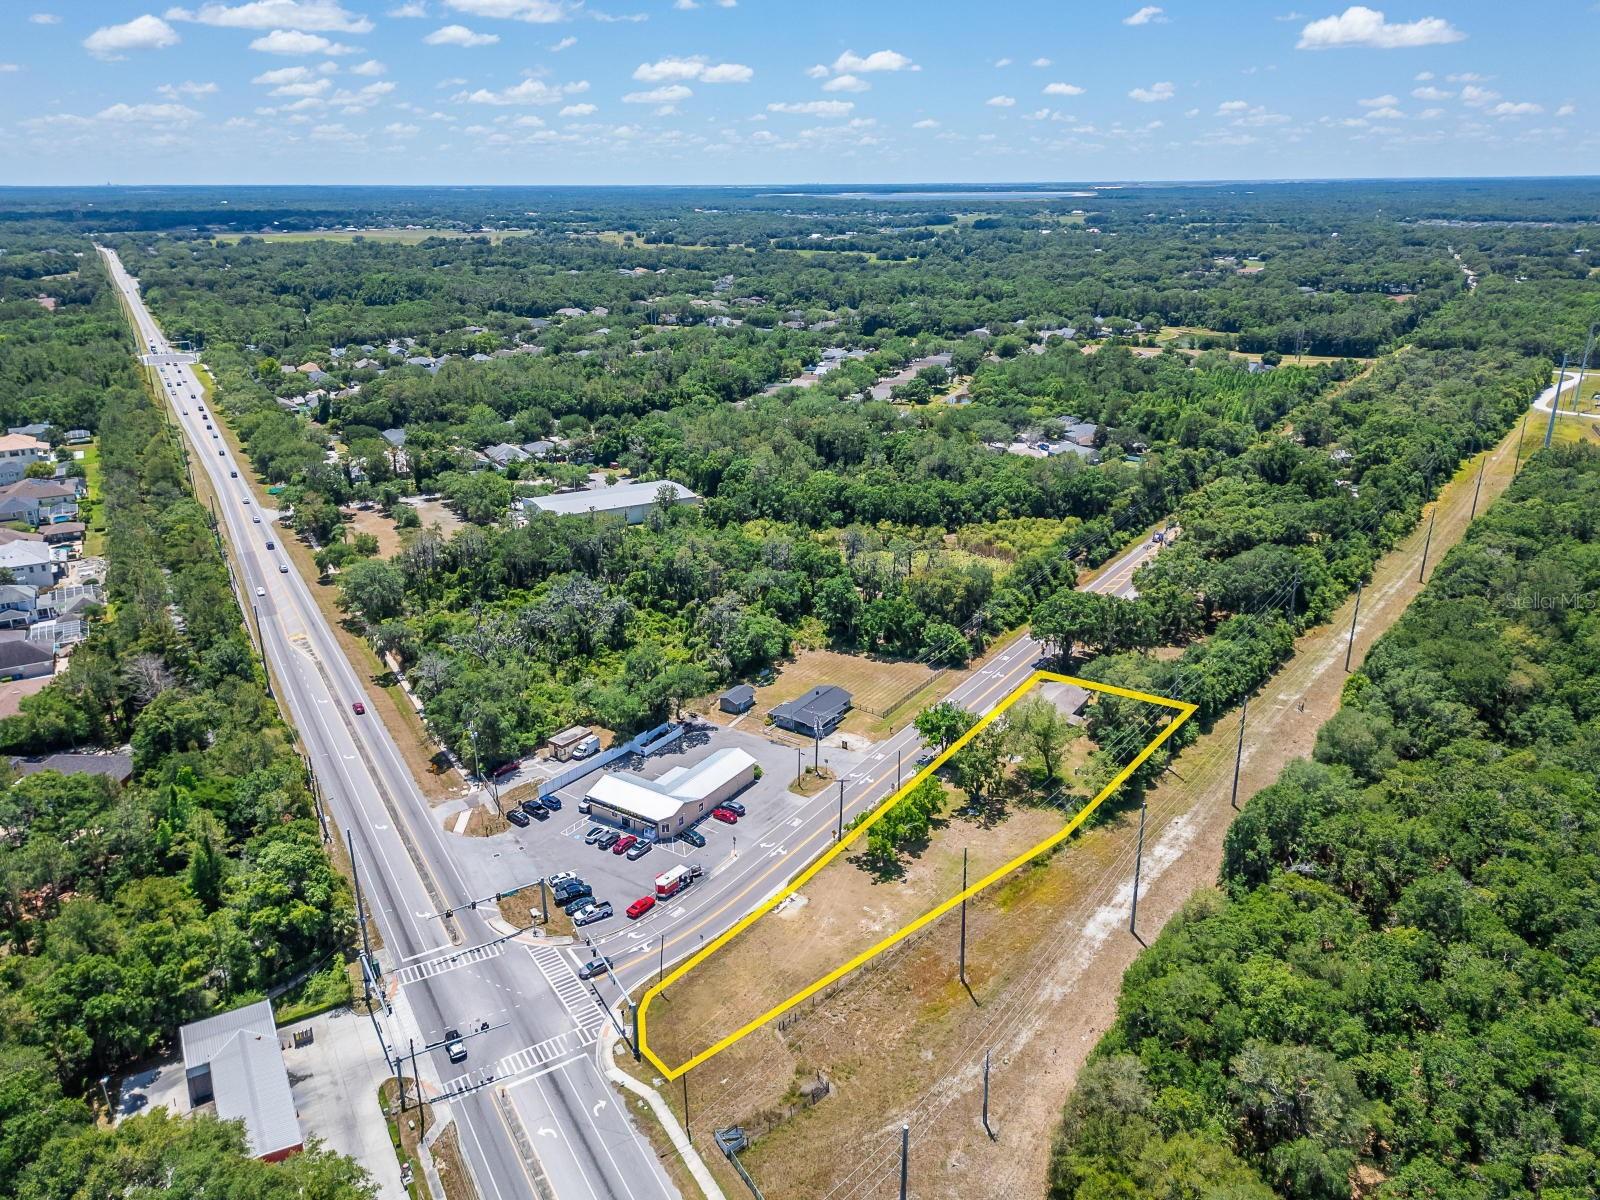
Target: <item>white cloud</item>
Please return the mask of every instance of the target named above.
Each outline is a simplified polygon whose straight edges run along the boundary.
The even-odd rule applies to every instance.
[[[479,47],[498,43],[500,39],[498,34],[476,32],[463,25],[451,24],[438,29],[423,38],[424,43],[437,46],[451,46],[463,48]]]
[[[940,122],[930,118],[925,118],[914,123],[912,127],[916,129],[936,129],[940,127]]]
[[[1444,115],[1445,110],[1437,107],[1423,109],[1418,115],[1418,120],[1434,120]]]
[[[1429,16],[1410,22],[1388,23],[1383,12],[1360,5],[1348,7],[1342,14],[1312,21],[1303,28],[1296,48],[1316,50],[1353,47],[1385,49],[1407,48],[1447,44],[1462,41],[1467,36],[1442,18]]]
[[[396,137],[409,137],[421,132],[421,127],[415,124],[395,122],[383,127],[383,132]]]
[[[1377,97],[1358,99],[1358,106],[1369,108],[1380,108],[1393,106],[1399,102],[1397,97],[1391,94],[1386,94]]]
[[[1157,6],[1145,6],[1123,19],[1122,23],[1129,26],[1139,26],[1156,23],[1166,23],[1167,19],[1162,8]]]
[[[567,36],[554,43],[549,48],[550,52],[555,53],[559,53],[568,49],[577,44],[577,38],[574,36]]]
[[[1503,101],[1487,111],[1489,115],[1505,117],[1514,116],[1534,115],[1544,112],[1543,106],[1537,103],[1529,102],[1517,102]]]
[[[767,110],[771,112],[826,117],[842,117],[848,115],[854,109],[854,102],[837,100],[812,100],[801,102],[776,102],[767,104]]]
[[[348,11],[334,0],[252,0],[246,3],[231,6],[223,3],[206,3],[194,12],[181,8],[169,9],[166,15],[169,20],[193,21],[214,26],[264,30],[284,28],[318,32],[369,33],[374,27],[370,19]]]
[[[32,23],[42,25],[52,25],[60,23],[61,18],[57,14],[46,12],[40,12],[30,15],[29,20]]]
[[[386,15],[392,18],[424,18],[428,15],[426,5],[420,0],[410,0],[386,11]]]
[[[678,82],[693,80],[708,84],[748,82],[753,76],[753,70],[744,64],[730,63],[711,64],[703,55],[684,58],[665,58],[652,63],[640,64],[633,72],[633,78],[641,82],[655,83]]]
[[[1416,74],[1413,79],[1417,82],[1427,82],[1435,79],[1435,74],[1431,71],[1423,71]]]
[[[554,23],[568,19],[570,14],[567,5],[556,0],[444,0],[450,8],[473,15],[494,18],[519,20],[534,23]]]
[[[1452,83],[1479,83],[1486,82],[1493,77],[1471,72],[1448,74],[1446,80]]]
[[[135,104],[117,103],[96,113],[96,119],[121,123],[158,124],[183,124],[198,118],[200,113],[182,104]]]
[[[809,79],[824,79],[828,77],[829,71],[827,67],[821,64],[816,64],[806,69],[805,73]]]
[[[455,99],[471,103],[498,105],[542,105],[560,103],[572,95],[584,93],[589,89],[588,81],[577,81],[570,83],[553,85],[539,79],[530,78],[510,87],[496,91],[484,89],[458,95]]]
[[[749,82],[755,73],[751,68],[742,64],[728,63],[720,63],[708,67],[699,77],[700,82],[707,84],[738,83]]]
[[[11,62],[0,62],[0,74],[18,73],[21,69],[17,63]]]
[[[1403,112],[1391,106],[1385,106],[1369,111],[1368,118],[1375,120],[1397,120],[1405,118]]]
[[[987,106],[999,108],[1007,108],[1014,107],[1016,103],[1015,98],[1005,95],[997,95],[990,98],[985,102]]]
[[[148,13],[123,24],[104,27],[95,30],[82,43],[86,50],[95,57],[110,61],[124,59],[127,51],[161,49],[177,44],[180,40],[178,33],[165,21]]]
[[[559,111],[559,115],[565,117],[578,117],[592,115],[598,108],[592,103],[579,103],[565,106]]]
[[[319,96],[328,91],[332,85],[328,79],[320,78],[311,81],[287,83],[274,89],[271,94],[277,96],[296,98],[312,96]]]
[[[864,57],[856,55],[852,50],[846,50],[835,61],[832,68],[835,73],[897,72],[904,70],[920,70],[909,57],[893,50],[885,49],[870,53]]]
[[[1062,82],[1052,82],[1043,88],[1043,94],[1055,96],[1075,96],[1084,94],[1085,88],[1074,84]]]
[[[1009,57],[1003,57],[994,61],[993,66],[997,68],[1005,68],[1013,65],[1013,59]]]
[[[625,94],[622,98],[624,103],[667,105],[674,104],[693,95],[693,90],[677,82],[644,91],[638,91]]]
[[[350,68],[350,73],[358,76],[369,77],[378,76],[386,73],[386,66],[381,62],[374,59],[369,59]]]
[[[1032,61],[1031,66],[1038,68],[1047,68],[1053,65],[1053,61],[1046,57],[1038,57]]]
[[[1455,93],[1435,87],[1430,84],[1412,89],[1411,94],[1413,98],[1428,101],[1439,101],[1453,98]]]
[[[180,96],[196,97],[218,93],[218,85],[213,82],[198,82],[186,81],[178,84],[163,84],[156,89],[159,93],[175,100]]]
[[[822,90],[826,92],[863,92],[869,90],[871,85],[866,81],[852,74],[842,74],[829,80],[822,85]]]
[[[355,52],[353,47],[331,41],[321,35],[292,30],[275,29],[269,33],[250,42],[250,48],[259,52],[288,55],[309,55],[316,54],[341,55]]]
[[[1558,108],[1554,114],[1558,117],[1566,117],[1574,115],[1576,111],[1575,105],[1571,103],[1565,103]]]
[[[1129,97],[1139,102],[1146,103],[1160,102],[1172,99],[1175,94],[1175,88],[1173,83],[1165,81],[1152,84],[1149,88],[1140,87],[1132,89],[1128,93]]]
[[[1474,107],[1481,107],[1501,98],[1501,94],[1495,90],[1481,87],[1473,84],[1468,84],[1461,89],[1460,98],[1464,104]]]
[[[305,81],[315,78],[315,73],[308,66],[296,65],[269,70],[254,77],[251,82],[255,84],[276,86]]]
[[[1244,100],[1231,100],[1219,104],[1216,115],[1223,116],[1232,115],[1247,111],[1250,107],[1249,102]]]

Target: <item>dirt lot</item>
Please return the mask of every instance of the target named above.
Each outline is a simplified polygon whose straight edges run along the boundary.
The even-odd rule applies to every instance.
[[[1051,1132],[1077,1071],[1113,1017],[1122,975],[1142,946],[1127,930],[1137,812],[1126,812],[1080,837],[1048,863],[1029,866],[969,906],[969,996],[955,978],[956,918],[947,917],[815,999],[689,1074],[696,1132],[736,1122],[759,1136],[744,1162],[772,1198],[886,1195],[898,1162],[898,1124],[912,1123],[912,1191],[920,1197],[1008,1197],[1043,1194]],[[1150,940],[1181,905],[1214,882],[1227,826],[1237,723],[1226,717],[1181,754],[1167,779],[1150,793],[1138,933]],[[1301,637],[1294,656],[1250,704],[1240,799],[1273,780],[1286,762],[1309,753],[1318,728],[1338,707],[1353,600],[1327,624]],[[1362,598],[1353,665],[1417,593],[1424,532],[1421,526],[1378,566]],[[1436,563],[1465,533],[1478,469],[1477,460],[1465,465],[1440,499],[1429,562]],[[1516,432],[1489,453],[1479,510],[1502,491],[1511,478]],[[993,1053],[992,1116],[999,1140],[991,1141],[978,1122],[984,1052]],[[795,1087],[821,1071],[833,1087],[829,1097],[810,1107]]]
[[[389,558],[401,548],[401,539],[392,519],[378,509],[364,510],[357,509],[345,514],[345,522],[352,534],[367,533],[373,534],[378,540],[378,557]]]
[[[416,509],[423,528],[438,525],[442,534],[446,539],[465,523],[441,500],[412,501],[411,506]]]

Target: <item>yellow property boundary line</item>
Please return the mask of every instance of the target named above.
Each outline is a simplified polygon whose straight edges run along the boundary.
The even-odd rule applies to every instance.
[[[639,1050],[669,1081],[696,1067],[998,881],[1003,876],[1069,838],[1114,791],[1196,712],[1195,704],[1046,671],[1035,671],[994,709],[887,798],[790,883],[644,992],[636,1009]],[[999,867],[961,891],[678,1066],[670,1067],[649,1048],[647,1033],[647,1010],[654,999],[798,890],[880,820],[884,814],[1040,682],[1053,682],[1163,706],[1178,714],[1058,832]]]

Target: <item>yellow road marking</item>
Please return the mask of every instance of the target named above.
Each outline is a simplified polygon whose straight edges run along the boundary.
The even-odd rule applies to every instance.
[[[1197,710],[1191,703],[1045,671],[1035,671],[994,709],[887,798],[790,883],[644,992],[637,1008],[639,1050],[670,1080],[701,1064],[998,881],[1002,877],[1070,837],[1097,808]],[[1062,829],[995,870],[678,1066],[669,1066],[651,1050],[648,1041],[648,1009],[653,1000],[804,885],[872,827],[896,803],[935,771],[1037,684],[1046,680],[1167,707],[1178,714],[1071,819]]]

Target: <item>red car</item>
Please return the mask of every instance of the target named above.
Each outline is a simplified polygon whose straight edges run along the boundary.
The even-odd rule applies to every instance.
[[[656,899],[652,894],[640,898],[628,906],[625,913],[629,919],[638,919],[655,907]]]
[[[364,703],[360,701],[357,701],[352,704],[352,711],[357,715],[364,715],[366,711]]]
[[[624,835],[616,841],[611,848],[611,852],[616,855],[623,854],[638,841],[636,835]]]
[[[739,817],[729,809],[718,807],[712,811],[711,816],[716,819],[726,824],[731,825],[737,824]]]

